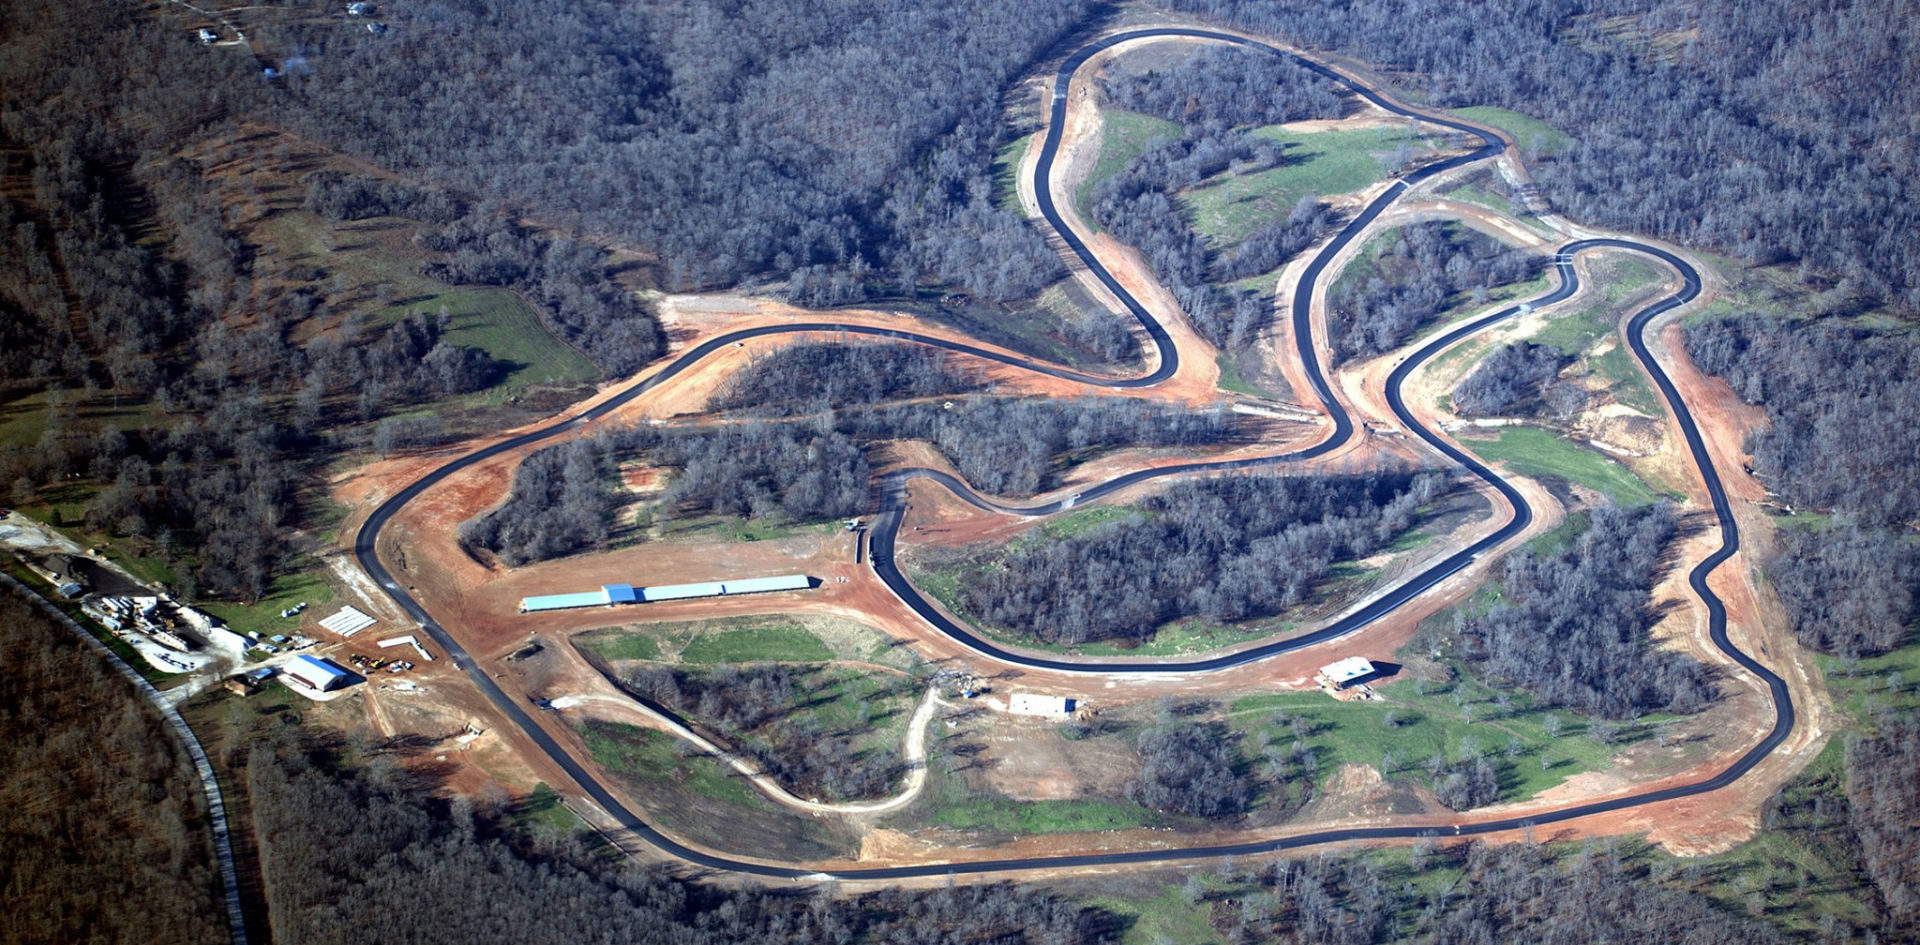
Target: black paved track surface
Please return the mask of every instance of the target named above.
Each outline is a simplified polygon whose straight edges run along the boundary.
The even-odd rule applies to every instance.
[[[1739,549],[1739,537],[1726,495],[1696,424],[1673,384],[1645,347],[1644,333],[1651,320],[1694,299],[1701,289],[1698,273],[1682,259],[1660,248],[1624,239],[1592,239],[1566,244],[1555,256],[1560,285],[1548,294],[1473,319],[1421,345],[1391,373],[1386,388],[1389,405],[1405,428],[1501,493],[1515,508],[1515,518],[1501,529],[1431,567],[1381,598],[1318,631],[1227,655],[1182,662],[1064,661],[1003,650],[947,618],[908,583],[893,562],[905,480],[919,476],[935,480],[979,507],[1030,515],[1051,514],[1064,502],[1014,508],[991,503],[945,472],[902,469],[886,476],[871,540],[872,564],[888,586],[935,627],[983,654],[1016,665],[1069,672],[1162,674],[1206,672],[1245,664],[1342,636],[1374,622],[1527,527],[1533,512],[1517,489],[1473,457],[1456,449],[1417,422],[1401,400],[1400,385],[1420,364],[1459,340],[1528,309],[1565,300],[1579,288],[1572,258],[1583,250],[1606,249],[1643,253],[1674,269],[1684,283],[1680,291],[1638,312],[1627,325],[1627,342],[1671,407],[1706,486],[1720,529],[1722,545],[1690,572],[1689,583],[1708,611],[1714,645],[1768,686],[1777,713],[1771,731],[1725,770],[1700,782],[1516,817],[1470,822],[1451,827],[1383,827],[1339,829],[1237,844],[833,871],[831,878],[872,881],[965,874],[1125,865],[1259,854],[1348,841],[1477,835],[1544,825],[1710,792],[1741,778],[1785,740],[1795,724],[1795,710],[1784,681],[1733,645],[1727,637],[1725,607],[1707,586],[1707,575]],[[1104,377],[913,332],[825,321],[758,327],[715,337],[683,353],[655,375],[574,417],[456,458],[399,491],[375,509],[356,536],[356,560],[435,641],[495,707],[619,824],[668,855],[705,868],[771,878],[830,878],[817,870],[742,859],[690,848],[653,828],[621,802],[531,717],[527,706],[507,695],[397,581],[378,558],[379,534],[401,508],[437,483],[489,458],[578,429],[673,378],[715,351],[740,340],[777,334],[841,333],[913,342],[1092,385],[1133,389],[1158,384],[1178,370],[1178,354],[1164,328],[1111,274],[1059,217],[1048,183],[1064,126],[1068,83],[1090,57],[1121,42],[1164,37],[1198,38],[1271,51],[1343,85],[1386,111],[1453,129],[1482,143],[1472,152],[1421,167],[1393,183],[1315,254],[1294,294],[1291,315],[1300,361],[1333,426],[1330,437],[1315,446],[1285,456],[1186,464],[1130,473],[1078,493],[1073,502],[1090,501],[1146,479],[1276,466],[1327,454],[1352,438],[1353,422],[1335,398],[1314,351],[1309,313],[1315,288],[1331,259],[1408,188],[1444,171],[1499,155],[1504,145],[1491,131],[1452,118],[1406,109],[1338,72],[1279,48],[1228,33],[1199,29],[1140,29],[1104,38],[1069,55],[1056,74],[1049,128],[1036,164],[1035,191],[1043,216],[1098,281],[1106,285],[1140,323],[1160,356],[1154,371],[1132,379]]]

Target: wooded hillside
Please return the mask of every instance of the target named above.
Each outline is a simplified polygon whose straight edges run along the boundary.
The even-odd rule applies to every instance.
[[[0,676],[0,851],[1,942],[118,945],[129,942],[190,945],[222,940],[227,932],[224,902],[197,778],[185,756],[145,700],[96,653],[10,590],[0,587],[0,652],[6,655]]]

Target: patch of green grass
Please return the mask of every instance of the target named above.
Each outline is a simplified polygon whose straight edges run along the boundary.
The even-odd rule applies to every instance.
[[[817,647],[824,647],[829,654],[822,658],[873,662],[910,672],[919,662],[911,649],[899,645],[900,641],[864,624],[838,618],[815,616],[797,617],[745,616],[708,620],[649,624],[589,632],[574,638],[577,644],[606,659],[628,659],[699,662],[683,652],[703,640],[702,647],[746,647],[746,653],[766,652],[765,648],[796,628],[812,637],[812,643],[801,642],[780,652],[791,654],[803,648],[817,656]],[[754,658],[799,659],[792,656]],[[763,643],[751,642],[755,633]],[[705,655],[696,648],[693,657]]]
[[[1502,463],[1518,474],[1531,476],[1552,475],[1599,491],[1621,506],[1638,506],[1652,503],[1657,497],[1653,489],[1626,467],[1597,451],[1576,446],[1546,431],[1530,427],[1506,428],[1492,438],[1463,438],[1463,445],[1485,460]]]
[[[591,758],[612,774],[642,781],[665,781],[698,795],[758,810],[771,809],[772,804],[747,782],[717,760],[704,755],[682,755],[677,740],[666,734],[633,725],[588,721],[580,730]]]
[[[1180,885],[1167,884],[1157,896],[1141,899],[1112,896],[1104,896],[1087,900],[1087,904],[1131,920],[1121,939],[1122,945],[1211,945],[1224,941],[1211,925],[1211,904],[1204,900],[1196,903],[1189,902]]]
[[[1480,187],[1468,184],[1455,187],[1441,192],[1447,198],[1484,207],[1501,214],[1544,236],[1552,236],[1555,231],[1543,221],[1529,213],[1524,212],[1524,208],[1517,209],[1514,199],[1493,193]]]
[[[842,526],[838,522],[792,521],[776,516],[750,518],[722,515],[702,515],[693,517],[668,519],[658,524],[660,539],[717,538],[738,542],[770,541],[799,536],[830,534]]]
[[[260,631],[265,635],[286,632],[298,627],[304,614],[291,618],[280,618],[279,613],[304,601],[309,605],[309,610],[319,609],[335,600],[334,591],[316,571],[306,571],[277,576],[272,579],[267,592],[259,601],[250,605],[232,602],[206,602],[202,608],[220,619],[236,632]]]
[[[1018,214],[1022,212],[1017,179],[1021,165],[1037,133],[1019,137],[1003,146],[997,153],[992,165],[994,184],[993,198],[996,205],[1006,211]]]
[[[1302,197],[1336,195],[1354,192],[1385,179],[1386,174],[1379,157],[1407,146],[1416,154],[1432,151],[1424,136],[1402,128],[1371,128],[1300,133],[1269,125],[1252,133],[1284,144],[1289,163],[1267,170],[1227,177],[1187,191],[1178,198],[1193,220],[1194,227],[1217,250],[1231,249],[1270,221],[1285,219]]]
[[[1569,135],[1546,123],[1530,116],[1491,106],[1474,106],[1452,110],[1454,114],[1468,120],[1494,127],[1510,135],[1522,153],[1554,154],[1567,150],[1575,143]]]
[[[660,644],[653,636],[643,631],[631,630],[604,630],[582,634],[572,639],[576,645],[606,660],[657,660],[661,654]]]
[[[1817,654],[1819,665],[1838,706],[1847,714],[1860,721],[1870,732],[1877,716],[1889,711],[1910,713],[1920,711],[1920,639],[1879,656],[1852,660]]]
[[[530,832],[551,836],[568,836],[586,827],[585,823],[564,804],[559,794],[546,783],[540,782],[528,796],[514,805],[509,815],[512,823]]]
[[[1243,375],[1235,361],[1227,352],[1223,351],[1216,354],[1216,361],[1220,370],[1218,385],[1221,389],[1254,397],[1267,396],[1251,384]]]
[[[1560,524],[1547,532],[1530,539],[1525,547],[1536,555],[1544,557],[1558,555],[1570,549],[1574,542],[1591,526],[1591,513],[1584,511],[1568,514]]]
[[[1637,257],[1629,256],[1614,259],[1596,273],[1596,278],[1602,281],[1608,300],[1616,302],[1663,282],[1665,278],[1665,271],[1653,264]]]
[[[1250,733],[1249,750],[1260,741],[1283,747],[1303,738],[1314,751],[1322,780],[1344,764],[1370,765],[1387,776],[1425,785],[1429,778],[1424,764],[1435,756],[1456,760],[1470,748],[1496,764],[1500,771],[1502,800],[1524,799],[1561,783],[1574,774],[1606,768],[1615,749],[1590,735],[1588,720],[1574,713],[1537,710],[1524,693],[1509,695],[1507,705],[1499,705],[1500,693],[1465,678],[1448,683],[1428,683],[1424,692],[1411,681],[1375,685],[1382,700],[1341,702],[1314,691],[1245,697],[1233,703],[1228,718],[1232,725]],[[1641,732],[1650,731],[1656,722],[1645,721]]]
[[[980,829],[1020,835],[1085,832],[1130,829],[1155,823],[1152,812],[1138,805],[1088,800],[1017,800],[1000,796],[978,795],[943,807],[931,815],[930,821],[938,826],[956,829]]]
[[[1074,193],[1074,204],[1083,220],[1097,229],[1091,210],[1093,194],[1099,184],[1121,172],[1160,139],[1178,139],[1183,131],[1178,124],[1137,112],[1115,109],[1103,111],[1100,151],[1092,170]]]
[[[1136,507],[1124,505],[1099,505],[1053,516],[1040,525],[1038,531],[1048,539],[1062,539],[1071,538],[1094,530],[1115,521],[1123,521],[1133,516],[1146,514]]]
[[[823,662],[833,659],[835,654],[817,637],[799,626],[774,625],[761,627],[731,630],[695,637],[681,652],[682,660],[689,663],[729,663],[765,661]]]
[[[1618,402],[1649,416],[1660,417],[1664,415],[1664,404],[1624,344],[1617,345],[1598,357],[1589,359],[1589,364],[1594,373],[1606,381],[1609,390]]]
[[[1692,878],[1698,890],[1733,913],[1758,914],[1781,928],[1797,941],[1827,940],[1820,927],[1829,917],[1853,928],[1870,927],[1875,921],[1870,885],[1861,872],[1844,819],[1844,739],[1833,738],[1813,762],[1782,789],[1768,815],[1767,827],[1736,848],[1703,861],[1674,857],[1652,848],[1640,852],[1659,869]]]
[[[1575,312],[1547,314],[1545,326],[1529,339],[1535,342],[1554,346],[1574,356],[1591,347],[1600,340],[1613,334],[1615,328],[1614,313],[1605,306],[1594,306]]]
[[[261,237],[282,249],[290,263],[319,267],[350,288],[357,309],[386,324],[415,311],[436,317],[444,307],[451,320],[445,337],[450,343],[478,348],[511,365],[506,377],[480,396],[483,401],[500,401],[532,385],[580,385],[599,378],[599,371],[583,354],[551,335],[535,313],[517,293],[501,288],[448,285],[418,274],[421,256],[388,251],[377,239],[377,227],[392,227],[392,220],[333,226],[317,215],[303,211],[281,211],[261,224]]]

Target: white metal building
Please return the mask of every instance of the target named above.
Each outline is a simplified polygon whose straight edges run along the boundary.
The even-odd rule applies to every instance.
[[[811,578],[802,574],[769,577],[734,579],[724,581],[638,587],[626,584],[604,585],[599,591],[523,597],[519,611],[525,613],[621,604],[690,599],[790,590],[808,589],[813,586]]]
[[[323,692],[330,691],[346,683],[350,676],[348,672],[323,659],[303,654],[294,657],[282,669],[283,675],[316,691]]]
[[[1368,659],[1357,657],[1349,657],[1323,667],[1320,671],[1320,677],[1336,688],[1342,688],[1355,681],[1374,675],[1376,668]]]
[[[1009,712],[1013,714],[1041,717],[1064,718],[1072,716],[1077,707],[1077,700],[1071,698],[1027,693],[1012,693],[1009,698]]]

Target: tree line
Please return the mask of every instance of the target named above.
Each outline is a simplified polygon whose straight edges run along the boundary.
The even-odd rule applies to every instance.
[[[1920,348],[1903,325],[1890,330],[1865,325],[1820,299],[1802,319],[1747,315],[1706,320],[1686,327],[1687,352],[1704,371],[1722,376],[1743,401],[1764,407],[1770,424],[1749,439],[1756,475],[1788,507],[1831,512],[1832,528],[1795,527],[1782,530],[1779,554],[1766,564],[1768,577],[1779,592],[1801,642],[1825,652],[1856,656],[1880,654],[1908,640],[1919,609],[1920,553],[1908,530],[1920,509],[1920,476],[1913,458],[1920,454],[1920,431],[1908,419],[1920,405]]]
[[[696,671],[663,667],[641,667],[627,673],[620,681],[629,691],[688,716],[695,725],[712,728],[724,743],[751,756],[786,789],[799,796],[851,800],[886,797],[905,774],[905,764],[897,748],[885,745],[856,749],[855,741],[865,734],[884,699],[911,698],[916,686],[909,677],[881,674],[886,683],[863,703],[865,715],[851,730],[829,730],[798,716],[803,707],[839,697],[834,690],[842,684],[821,666],[798,668],[776,663],[754,663]]]
[[[1132,514],[1072,537],[1042,540],[992,553],[979,575],[959,588],[961,605],[978,620],[1050,643],[1070,645],[1101,640],[1145,642],[1166,622],[1189,616],[1226,624],[1274,615],[1309,598],[1328,576],[1333,563],[1367,556],[1413,526],[1416,511],[1446,490],[1446,478],[1437,474],[1384,472],[1349,476],[1233,476],[1181,482],[1141,502]]]
[[[810,413],[895,400],[938,396],[969,392],[978,389],[981,383],[943,354],[925,346],[906,344],[800,342],[754,358],[750,365],[733,375],[713,398],[709,408],[722,411],[739,410],[778,416]]]
[[[1582,945],[1597,941],[1628,941],[1658,945],[1774,945],[1788,940],[1769,924],[1734,915],[1700,892],[1631,857],[1614,842],[1557,845],[1464,843],[1441,847],[1421,842],[1412,848],[1408,865],[1391,864],[1375,858],[1323,855],[1273,859],[1226,869],[1225,879],[1252,889],[1232,896],[1207,892],[1205,884],[1189,883],[1189,900],[1202,907],[1224,941],[1312,945],[1368,945],[1385,942],[1455,945],[1522,940],[1550,945]],[[1439,871],[1452,877],[1444,883],[1415,881]]]
[[[1225,442],[1249,429],[1227,410],[1185,411],[1141,400],[1114,398],[1038,401],[969,396],[952,402],[879,406],[779,420],[753,420],[696,427],[641,427],[605,433],[533,452],[520,466],[503,505],[460,526],[462,540],[516,565],[604,547],[622,531],[615,514],[625,501],[617,478],[620,461],[631,458],[676,470],[654,510],[655,519],[710,514],[801,522],[846,518],[863,513],[871,501],[869,445],[886,439],[923,439],[939,448],[972,484],[992,494],[1032,494],[1051,485],[1065,464],[1119,446],[1196,446]],[[788,374],[770,380],[754,374],[743,389],[759,393],[791,391]],[[792,401],[772,404],[782,412]]]
[[[1665,549],[1677,530],[1676,518],[1666,504],[1631,509],[1603,505],[1593,510],[1586,528],[1565,551],[1547,557],[1525,550],[1508,557],[1501,574],[1502,599],[1481,614],[1461,616],[1456,627],[1462,655],[1493,681],[1525,687],[1543,705],[1563,706],[1608,719],[1625,719],[1649,712],[1696,712],[1711,701],[1716,691],[1709,668],[1690,657],[1656,647],[1649,633],[1658,616],[1650,606],[1650,593],[1667,565]]]
[[[104,660],[12,591],[0,589],[0,652],[6,652],[6,671],[0,674],[0,813],[0,889],[6,889],[7,915],[0,938],[9,942],[116,943],[199,943],[223,939],[226,929],[223,899],[197,777],[159,718],[127,681],[110,670]]]
[[[444,801],[403,780],[381,780],[360,769],[340,766],[337,754],[320,744],[277,737],[254,747],[245,770],[258,833],[267,899],[276,939],[318,945],[376,940],[394,942],[510,941],[538,945],[584,942],[691,945],[775,942],[802,945],[864,941],[885,945],[942,945],[990,941],[1012,945],[1113,942],[1119,929],[1111,916],[1045,893],[1002,884],[926,890],[893,890],[853,896],[773,891],[756,886],[689,882],[665,867],[593,865],[585,850],[576,846],[545,853],[519,849],[501,823],[465,800]]]
[[[1450,394],[1454,412],[1464,417],[1502,417],[1531,415],[1551,401],[1564,407],[1571,399],[1584,396],[1574,384],[1558,382],[1559,373],[1576,359],[1557,347],[1528,341],[1504,344],[1482,359],[1477,367],[1458,382]],[[1561,409],[1553,412],[1565,415],[1573,411]]]
[[[1524,250],[1506,248],[1496,240],[1456,224],[1429,222],[1398,227],[1373,259],[1362,258],[1328,291],[1328,340],[1337,360],[1367,358],[1394,350],[1461,299],[1463,293],[1480,302],[1489,289],[1533,278],[1541,266],[1541,258]]]
[[[1225,409],[1187,410],[1141,399],[1106,397],[1036,400],[989,397],[971,397],[952,401],[953,407],[930,403],[882,406],[841,414],[839,428],[864,441],[903,439],[924,440],[937,448],[972,486],[989,494],[1008,496],[1032,495],[1055,486],[1069,466],[1104,450],[1122,447],[1196,447],[1226,443],[1255,435],[1255,426]]]
[[[862,512],[870,499],[869,466],[860,444],[829,427],[813,422],[756,422],[695,429],[634,428],[572,441],[531,453],[516,471],[509,495],[500,507],[459,527],[462,542],[495,553],[511,566],[604,547],[621,529],[614,515],[625,500],[617,477],[620,460],[636,456],[648,463],[678,470],[657,505],[656,518],[711,514],[807,521],[843,518]]]
[[[1003,134],[1001,91],[1092,11],[1084,0],[996,1],[964,7],[834,1],[799,11],[779,2],[701,2],[657,10],[601,0],[580,3],[493,1],[426,11],[387,10],[390,31],[377,37],[311,18],[267,19],[249,30],[266,49],[302,51],[302,67],[274,84],[220,93],[245,103],[234,111],[261,114],[404,175],[428,179],[659,252],[670,289],[715,288],[757,279],[811,306],[914,290],[927,279],[995,299],[1025,298],[1059,276],[1061,263],[1026,221],[994,205],[989,167]]]
[[[1243,46],[1202,46],[1168,68],[1130,71],[1123,67],[1112,70],[1102,81],[1102,90],[1112,106],[1155,116],[1184,125],[1235,127],[1269,125],[1308,119],[1340,117],[1345,110],[1347,94],[1343,88],[1287,59]]]

